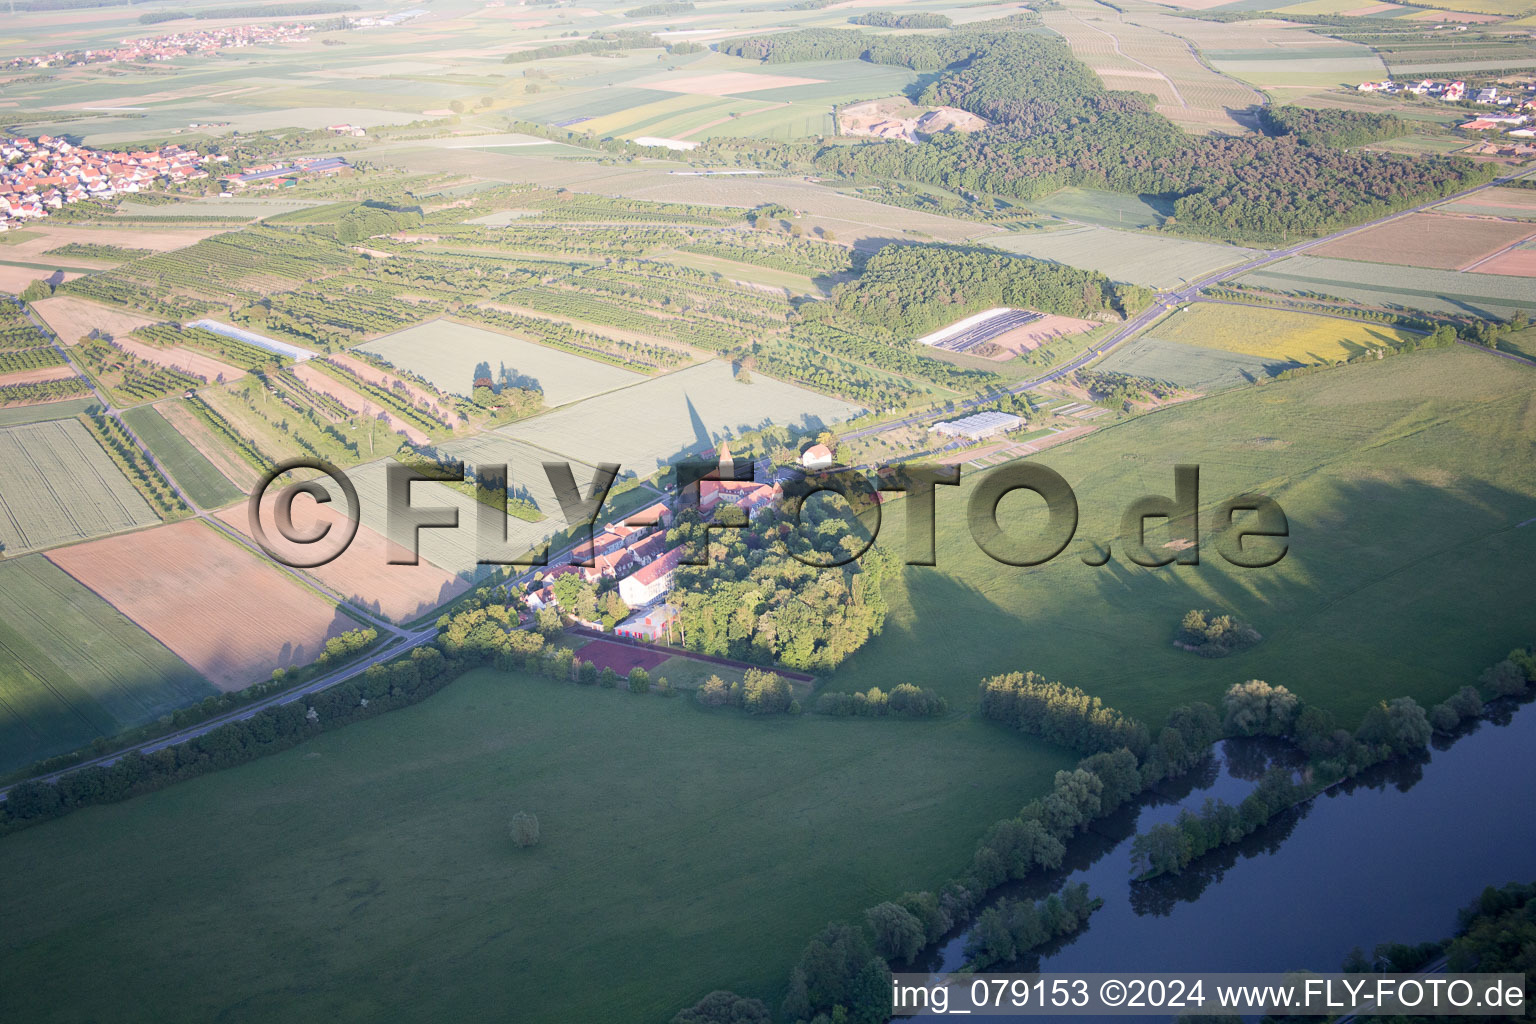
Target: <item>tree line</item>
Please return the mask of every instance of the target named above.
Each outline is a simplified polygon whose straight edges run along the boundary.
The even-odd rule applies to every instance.
[[[1158,825],[1137,836],[1132,845],[1133,872],[1142,879],[1180,872],[1206,853],[1254,833],[1268,821],[1327,788],[1388,759],[1422,754],[1435,733],[1449,733],[1483,712],[1486,700],[1522,695],[1536,679],[1536,652],[1524,647],[1485,671],[1480,678],[1481,690],[1469,685],[1427,711],[1409,696],[1383,700],[1367,710],[1354,732],[1339,727],[1330,711],[1305,704],[1286,688],[1255,679],[1232,686],[1223,698],[1223,730],[1227,736],[1264,736],[1288,739],[1309,758],[1308,770],[1298,780],[1286,769],[1272,769],[1240,804],[1235,807],[1219,800],[1207,800],[1199,812],[1183,811],[1175,822]]]
[[[891,245],[885,246],[868,259],[859,277],[836,287],[830,300],[839,314],[866,326],[916,337],[975,312],[999,306],[1023,307],[1082,319],[1112,311],[1123,315],[1138,311],[1153,300],[1153,292],[1140,286],[1113,284],[1103,273],[986,249],[944,245]]]

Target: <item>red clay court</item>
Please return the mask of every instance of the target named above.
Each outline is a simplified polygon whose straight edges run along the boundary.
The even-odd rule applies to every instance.
[[[650,672],[673,656],[673,652],[659,652],[649,649],[601,640],[593,640],[575,652],[576,660],[593,662],[599,671],[605,668],[612,668],[618,675],[625,676],[637,665]]]

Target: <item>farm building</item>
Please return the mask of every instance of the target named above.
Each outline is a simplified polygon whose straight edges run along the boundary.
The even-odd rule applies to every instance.
[[[640,611],[615,626],[614,631],[616,635],[651,641],[666,638],[678,614],[678,609],[669,603],[663,603],[653,608]]]
[[[1023,425],[1023,419],[1015,415],[993,411],[974,414],[960,419],[938,423],[930,427],[930,431],[949,437],[961,437],[977,440],[1014,430]]]

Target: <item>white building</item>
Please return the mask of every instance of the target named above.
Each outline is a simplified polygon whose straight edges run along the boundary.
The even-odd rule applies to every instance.
[[[977,440],[1018,429],[1025,423],[1020,416],[994,411],[978,413],[955,420],[937,423],[930,427],[930,431],[949,437],[961,437]]]

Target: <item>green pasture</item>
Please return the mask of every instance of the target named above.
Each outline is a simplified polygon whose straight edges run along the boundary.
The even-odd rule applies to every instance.
[[[1072,757],[966,715],[921,722],[786,716],[769,719],[698,708],[685,693],[671,699],[476,670],[422,704],[317,737],[290,751],[121,804],[82,812],[0,841],[0,869],[10,925],[0,935],[11,1012],[35,1024],[62,1019],[466,1020],[514,1017],[528,1023],[661,1021],[719,986],[778,1003],[797,952],[829,919],[856,919],[872,903],[933,884],[965,868],[983,828],[1044,789]],[[507,822],[518,809],[538,815],[543,841],[528,851],[513,846]],[[129,947],[133,957],[100,957],[100,949]]]
[[[219,508],[247,497],[152,406],[144,405],[124,412],[121,418],[155,456],[196,505],[204,509]]]
[[[1075,490],[1080,509],[1077,537],[1059,558],[1035,569],[998,564],[978,549],[966,525],[965,500],[985,473],[967,471],[959,489],[939,494],[937,567],[910,567],[895,594],[884,634],[850,659],[826,684],[845,691],[910,681],[940,688],[957,707],[974,707],[976,681],[993,673],[1029,668],[1078,686],[1154,724],[1173,705],[1192,699],[1216,701],[1227,686],[1254,677],[1281,684],[1353,721],[1379,698],[1407,694],[1428,705],[1444,698],[1531,637],[1536,596],[1518,567],[1536,559],[1536,529],[1516,526],[1536,515],[1536,454],[1528,440],[1536,368],[1459,347],[1400,355],[1221,394],[1131,419],[1034,458],[1059,472]],[[1199,465],[1203,532],[1200,565],[1150,569],[1130,564],[1119,538],[1111,563],[1096,569],[1081,562],[1084,544],[1119,537],[1121,513],[1142,494],[1172,494],[1175,464]],[[1272,495],[1289,519],[1289,552],[1270,569],[1237,569],[1217,554],[1210,533],[1210,509],[1249,490]],[[1249,651],[1221,660],[1201,659],[1171,646],[1180,618],[1190,608],[1220,609],[1252,623],[1265,639]],[[1028,514],[1037,502],[1022,495],[1003,499],[1004,529],[1038,537],[1043,517]],[[882,543],[904,543],[900,505],[889,506]],[[1159,547],[1167,537],[1154,522],[1148,543]]]
[[[1122,345],[1097,365],[1095,369],[1164,381],[1192,390],[1209,392],[1261,381],[1300,364],[1293,361],[1209,348],[1153,337],[1154,330]]]
[[[1033,212],[1106,227],[1135,228],[1161,225],[1173,212],[1172,203],[1158,196],[1140,196],[1074,187],[1066,187],[1042,199],[1030,201],[1027,206]]]
[[[80,398],[40,404],[0,408],[0,427],[5,427],[56,420],[70,420],[83,413],[92,413],[99,412],[101,408],[100,404],[95,398]]]
[[[65,753],[216,693],[196,672],[118,611],[39,554],[0,560],[0,773],[16,770],[44,757]]]

